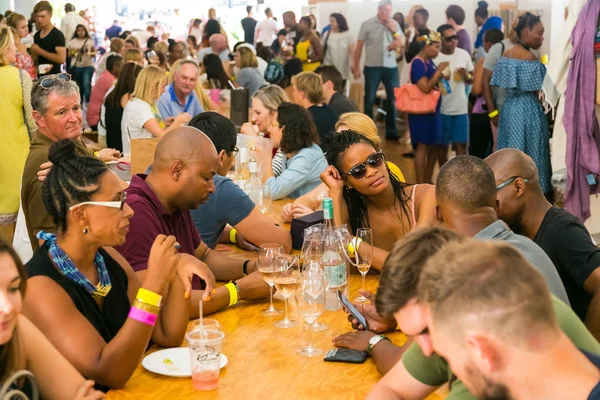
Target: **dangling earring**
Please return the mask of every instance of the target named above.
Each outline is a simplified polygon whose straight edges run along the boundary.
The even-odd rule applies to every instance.
[[[83,231],[84,234],[87,234],[89,232],[88,229],[89,228],[84,228]]]

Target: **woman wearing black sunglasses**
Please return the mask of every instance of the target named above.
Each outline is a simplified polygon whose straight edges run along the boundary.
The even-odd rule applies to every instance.
[[[434,222],[435,190],[433,185],[415,185],[403,183],[389,170],[382,152],[376,150],[373,142],[357,132],[348,130],[333,136],[330,142],[326,156],[329,166],[321,175],[322,181],[328,186],[330,195],[334,203],[334,217],[336,225],[349,224],[350,232],[355,232],[359,228],[371,228],[373,232],[374,249],[372,266],[377,269],[381,269],[389,251],[396,242],[416,226],[429,226]],[[358,248],[359,253],[362,246],[369,246],[363,243]]]

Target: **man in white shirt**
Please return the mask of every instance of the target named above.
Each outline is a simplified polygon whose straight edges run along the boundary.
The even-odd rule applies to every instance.
[[[76,10],[74,5],[70,3],[67,3],[64,8],[65,12],[65,16],[61,22],[61,30],[65,37],[67,43],[72,39],[76,29],[76,26],[80,24],[86,26],[87,30],[87,21],[82,17],[76,13]],[[69,63],[66,64],[69,65]]]
[[[465,85],[472,83],[474,67],[469,52],[457,47],[458,41],[457,33],[451,25],[445,24],[439,27],[438,32],[442,35],[441,46],[441,51],[435,60],[436,66],[443,62],[448,62],[449,73],[443,73],[446,77],[439,84],[444,86],[447,93],[443,95],[441,107],[443,130],[443,144],[454,143],[457,155],[466,155],[469,132],[468,99]]]
[[[277,22],[274,20],[272,11],[269,7],[265,9],[266,18],[257,25],[255,35],[255,43],[262,42],[264,46],[269,47],[277,37],[277,33],[279,30]]]

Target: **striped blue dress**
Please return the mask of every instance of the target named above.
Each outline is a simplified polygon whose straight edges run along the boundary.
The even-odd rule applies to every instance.
[[[527,154],[534,160],[539,172],[539,181],[544,193],[552,192],[551,177],[552,172],[550,158],[549,129],[548,122],[538,98],[538,93],[542,86],[546,71],[546,67],[540,62],[536,60],[524,60],[502,57],[496,65],[491,82],[491,86],[496,86],[506,89],[506,99],[500,116],[498,130],[498,149],[513,148],[520,150]]]

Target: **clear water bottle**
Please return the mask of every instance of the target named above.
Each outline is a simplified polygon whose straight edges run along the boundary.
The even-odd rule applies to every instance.
[[[322,263],[329,288],[326,297],[325,310],[335,311],[341,308],[337,295],[338,291],[346,292],[348,284],[349,268],[345,261],[341,239],[336,230],[333,218],[333,204],[331,198],[326,198],[322,201],[324,216],[323,250]]]

